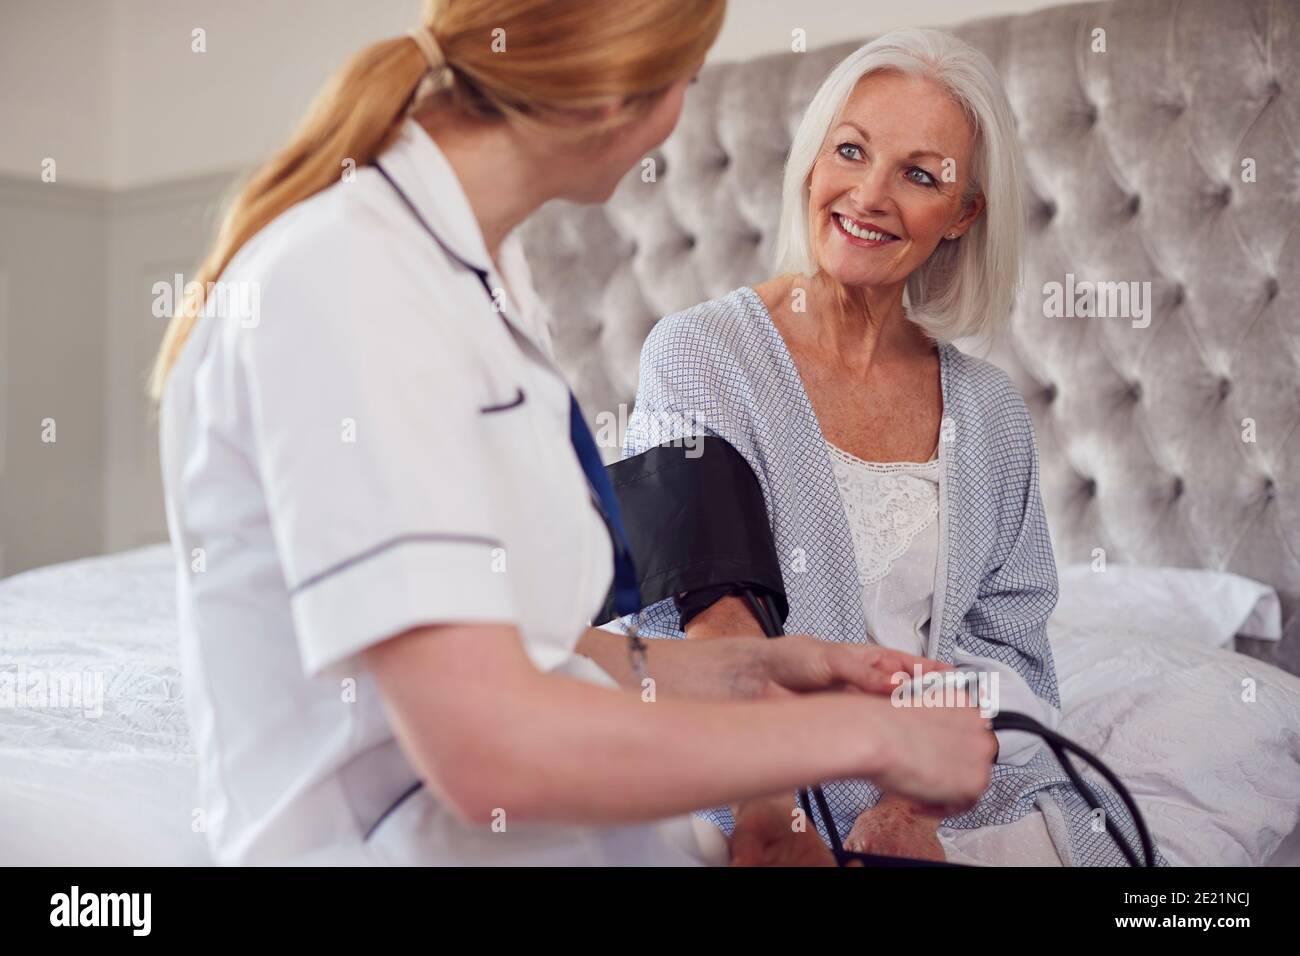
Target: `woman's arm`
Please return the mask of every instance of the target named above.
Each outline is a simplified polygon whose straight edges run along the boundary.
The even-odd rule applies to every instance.
[[[737,595],[729,595],[722,598],[688,622],[685,632],[687,638],[704,639],[717,637],[750,636],[765,637],[763,630],[745,601]]]
[[[894,709],[887,698],[862,694],[817,694],[762,701],[720,702],[663,697],[645,704],[638,695],[539,672],[525,653],[514,626],[481,624],[428,627],[412,630],[366,650],[365,662],[377,678],[397,738],[424,781],[462,820],[485,824],[499,808],[515,821],[601,824],[651,819],[793,788],[813,780],[866,776],[883,788],[946,807],[970,807],[987,786],[990,750],[985,722],[974,708]]]

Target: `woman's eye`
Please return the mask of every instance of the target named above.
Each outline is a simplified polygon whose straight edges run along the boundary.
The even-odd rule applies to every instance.
[[[914,179],[912,181],[924,186],[933,187],[937,185],[935,179],[926,171],[918,167],[911,167],[907,175],[911,176],[914,174],[924,178]]]
[[[854,160],[861,157],[861,150],[855,145],[851,143],[843,143],[836,147],[837,153],[844,158]]]

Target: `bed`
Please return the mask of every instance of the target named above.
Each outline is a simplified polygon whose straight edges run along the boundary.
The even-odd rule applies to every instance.
[[[1300,678],[1223,646],[1239,633],[1273,641],[1280,630],[1280,609],[1274,589],[1245,578],[1213,572],[1117,566],[1100,575],[1086,564],[1063,568],[1061,602],[1049,626],[1064,708],[1063,731],[1101,756],[1130,786],[1170,862],[1183,865],[1300,865]],[[25,691],[33,690],[32,674],[81,676],[80,699],[69,680],[55,706],[12,706],[19,687],[0,678],[0,862],[11,865],[202,865],[208,862],[200,812],[196,806],[197,765],[188,735],[177,651],[172,559],[168,547],[157,546],[29,571],[0,583],[0,674],[28,675]],[[1253,700],[1243,701],[1243,682],[1253,682]]]

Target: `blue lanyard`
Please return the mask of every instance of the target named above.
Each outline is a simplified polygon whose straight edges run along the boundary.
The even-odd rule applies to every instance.
[[[570,392],[570,435],[572,444],[610,532],[614,548],[613,602],[616,611],[623,616],[638,614],[642,608],[640,589],[618,501],[594,438],[582,414],[575,396]]]
[[[614,608],[621,616],[638,615],[642,608],[640,589],[618,501],[594,438],[583,416],[576,397],[570,389],[570,437],[572,445],[587,479],[594,501],[606,523],[612,540],[614,556],[614,575],[613,590]],[[460,257],[442,240],[386,170],[377,161],[374,166],[402,200],[423,228],[452,260],[475,273],[495,309],[497,304],[486,272]],[[640,676],[644,674],[644,648],[633,625],[628,634],[632,642],[633,666]]]

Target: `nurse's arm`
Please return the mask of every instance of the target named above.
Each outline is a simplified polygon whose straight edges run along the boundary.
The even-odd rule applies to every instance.
[[[486,826],[500,809],[513,821],[599,824],[653,819],[796,787],[813,780],[866,776],[888,790],[899,790],[951,809],[972,806],[988,782],[988,762],[979,749],[985,723],[974,708],[894,709],[886,697],[862,694],[815,694],[754,701],[705,701],[663,697],[645,704],[639,695],[538,671],[526,654],[514,626],[481,624],[418,628],[375,645],[363,654],[378,682],[395,734],[422,779],[453,813],[467,823]]]

